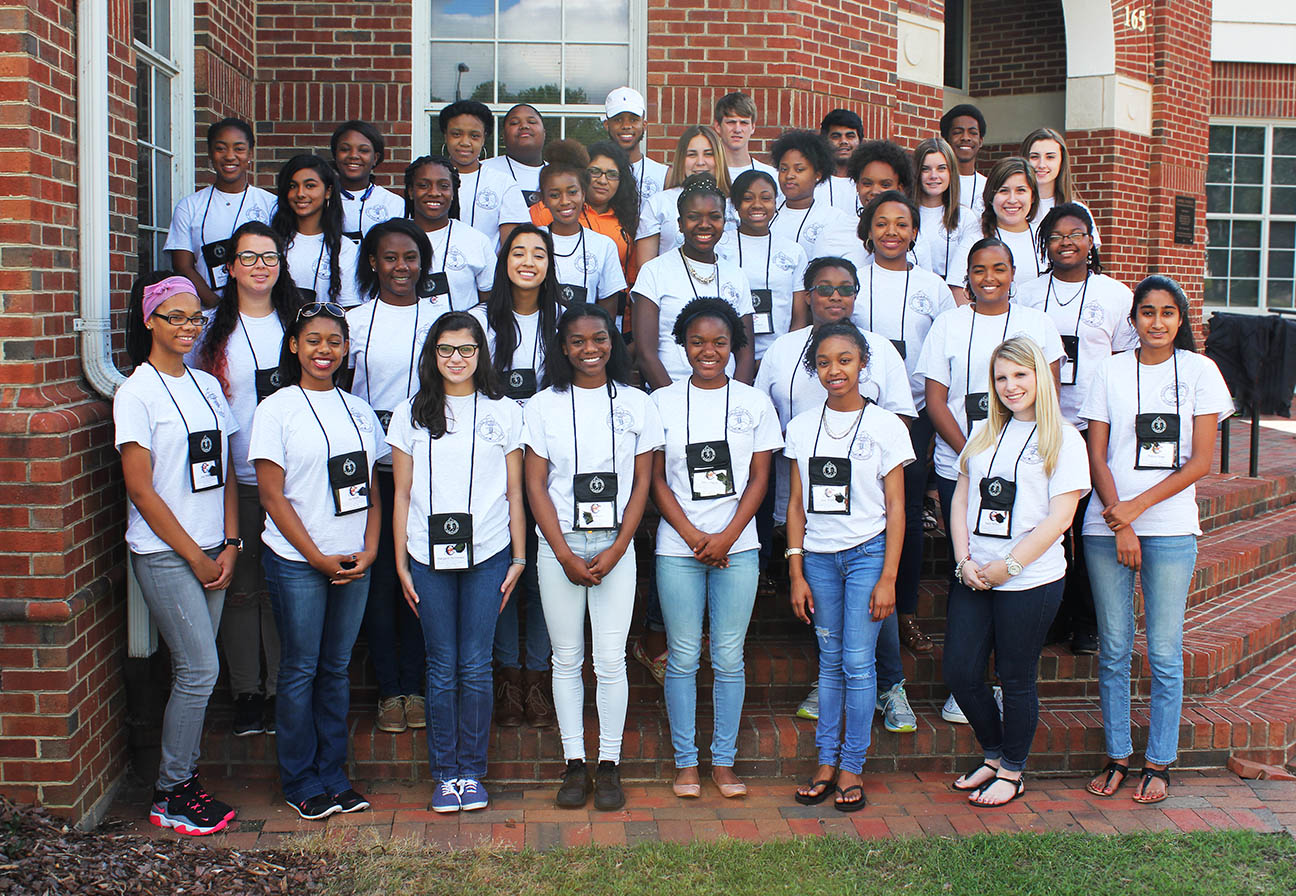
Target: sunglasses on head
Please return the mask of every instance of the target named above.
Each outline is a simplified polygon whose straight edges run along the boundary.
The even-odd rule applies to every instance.
[[[300,321],[304,318],[310,318],[323,313],[340,320],[345,318],[345,309],[339,304],[332,302],[314,302],[303,305],[298,311],[296,319]]]

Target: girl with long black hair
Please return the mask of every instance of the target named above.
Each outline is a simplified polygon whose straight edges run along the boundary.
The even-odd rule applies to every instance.
[[[355,276],[358,253],[354,243],[343,237],[343,213],[335,171],[321,156],[301,153],[289,160],[280,171],[277,182],[277,207],[270,225],[286,244],[286,267],[305,299],[334,302],[352,308],[360,302],[356,292]]]

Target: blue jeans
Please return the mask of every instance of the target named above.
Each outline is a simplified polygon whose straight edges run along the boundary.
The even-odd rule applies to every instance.
[[[975,592],[960,582],[953,585],[950,593],[944,654],[944,680],[965,715],[987,759],[999,759],[1004,770],[1019,771],[1025,767],[1038,722],[1037,671],[1044,640],[1063,596],[1063,578],[1053,582],[1021,591],[992,590]],[[1004,691],[1002,720],[985,672],[993,650],[996,674]]]
[[[418,621],[405,599],[396,574],[392,517],[388,509],[394,506],[394,484],[392,472],[379,469],[374,475],[384,509],[376,559],[372,566],[363,626],[376,676],[380,699],[422,693],[425,673],[425,662]]]
[[[333,795],[351,787],[345,772],[348,743],[347,715],[350,695],[348,668],[365,609],[369,585],[368,571],[357,580],[337,586],[305,562],[284,559],[268,548],[262,556],[281,643],[281,655],[276,707],[277,747],[282,789],[288,802],[296,803],[320,794]]]
[[[1147,762],[1168,765],[1176,760],[1182,704],[1184,675],[1182,644],[1186,600],[1197,557],[1196,536],[1141,536],[1141,579],[1146,621],[1148,657],[1151,670],[1150,726],[1145,756]],[[1100,640],[1099,681],[1107,754],[1114,759],[1127,759],[1133,752],[1130,728],[1130,672],[1135,630],[1134,595],[1135,571],[1117,562],[1114,536],[1085,536],[1083,540],[1094,597]]]
[[[526,549],[527,566],[518,585],[496,621],[492,650],[496,661],[502,668],[517,669],[524,667],[519,642],[519,603],[525,606],[526,639],[525,648],[525,668],[530,671],[547,671],[550,667],[551,645],[544,616],[537,575],[537,552],[539,538],[535,531],[534,521],[528,509]]]
[[[711,749],[712,766],[732,767],[735,761],[737,736],[745,694],[744,643],[752,612],[759,575],[758,550],[752,549],[729,555],[728,569],[714,568],[692,557],[656,556],[657,576],[663,598],[661,603],[669,649],[664,690],[677,769],[697,767],[696,724],[697,680],[704,617],[709,615],[711,664],[713,671],[714,728]]]
[[[846,772],[861,773],[871,738],[871,725],[876,705],[877,681],[875,670],[877,642],[884,623],[871,619],[869,608],[871,594],[883,570],[886,536],[884,531],[860,545],[835,553],[807,553],[804,558],[804,575],[813,595],[814,609],[813,620],[819,648],[819,718],[815,734],[820,765],[834,766]],[[842,730],[843,706],[845,715],[844,736]]]
[[[510,567],[511,549],[507,548],[463,571],[440,572],[411,559],[411,574],[419,600],[419,614],[426,655],[427,736],[430,772],[439,780],[485,777],[492,708],[491,647],[501,600],[500,588]]]

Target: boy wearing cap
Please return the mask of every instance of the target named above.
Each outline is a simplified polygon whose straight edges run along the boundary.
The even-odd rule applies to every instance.
[[[631,87],[623,86],[615,89],[608,94],[605,103],[605,127],[610,138],[626,152],[638,187],[641,203],[662,189],[669,169],[667,165],[649,158],[643,153],[642,146],[646,125],[646,101],[640,93]]]

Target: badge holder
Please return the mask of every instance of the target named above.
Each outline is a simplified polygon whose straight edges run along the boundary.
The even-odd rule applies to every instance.
[[[889,340],[900,356],[902,360],[907,360],[907,343],[902,339],[893,339]]]
[[[618,529],[617,508],[617,497],[618,485],[615,473],[610,472],[576,473],[573,479],[574,512],[573,529],[577,531],[611,531]]]
[[[258,404],[276,392],[282,386],[278,368],[274,368],[256,369],[254,373],[256,397]]]
[[[220,430],[205,430],[188,434],[188,458],[191,481],[191,491],[196,494],[223,486],[223,474]]]
[[[715,499],[733,496],[736,492],[729,447],[725,440],[718,440],[686,444],[685,456],[693,500],[698,501]]]
[[[389,410],[377,410],[376,408],[374,412],[383,430],[384,434],[388,433],[389,426],[392,418],[393,412]]]
[[[471,513],[435,513],[429,515],[428,529],[429,533],[429,556],[433,570],[444,572],[468,570],[473,564],[473,551],[472,547],[473,533]]]
[[[768,335],[774,332],[772,309],[773,301],[771,289],[751,289],[751,293],[753,305],[753,323],[755,335]]]
[[[201,248],[201,254],[209,273],[209,281],[214,289],[220,285],[216,280],[219,270],[228,263],[228,248],[227,241],[223,240],[205,244]]]
[[[1015,482],[997,476],[986,479],[982,479],[980,483],[981,502],[978,511],[974,534],[985,537],[1011,539],[1012,515],[1015,498]]]
[[[366,453],[361,450],[330,457],[327,464],[329,484],[335,507],[335,516],[339,517],[366,510],[372,505],[368,479],[369,470]]]
[[[360,231],[350,231],[342,233],[342,237],[352,241],[358,248],[363,240],[363,233]]]
[[[447,274],[443,271],[440,272],[429,272],[427,276],[419,282],[417,293],[420,299],[430,299],[434,301],[442,296],[448,296],[450,292]]]
[[[1078,335],[1062,335],[1061,338],[1064,350],[1064,355],[1060,369],[1060,385],[1076,385],[1077,381],[1079,341]]]
[[[559,292],[562,303],[566,305],[580,304],[584,304],[588,302],[588,292],[587,287],[583,286],[564,284],[559,284]]]
[[[965,413],[967,425],[967,433],[970,435],[974,423],[988,418],[989,406],[989,392],[979,392],[967,394],[965,398]]]
[[[534,396],[537,391],[537,381],[535,369],[527,368],[510,370],[505,379],[505,396],[516,401],[524,401]]]
[[[298,287],[298,291],[303,300],[303,304],[309,304],[315,302],[317,299],[317,292],[315,289]]]
[[[528,207],[536,205],[541,199],[541,194],[539,190],[521,190],[522,195]]]
[[[1136,416],[1136,454],[1134,470],[1170,470],[1179,468],[1180,419],[1178,414],[1160,413],[1141,413]]]
[[[850,514],[850,494],[851,462],[849,458],[829,457],[810,457],[808,470],[809,492],[808,513],[846,515]]]

